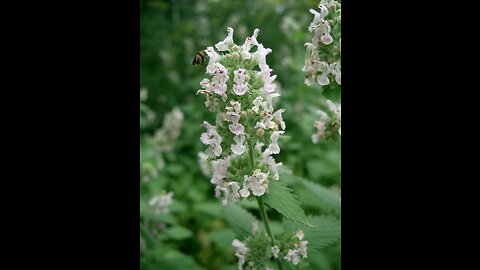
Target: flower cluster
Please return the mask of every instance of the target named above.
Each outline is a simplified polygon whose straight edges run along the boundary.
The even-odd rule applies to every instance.
[[[295,234],[296,238],[292,244],[291,242],[291,246],[292,247],[287,250],[287,254],[282,258],[287,261],[292,262],[292,264],[297,265],[301,259],[307,258],[307,247],[308,241],[302,241],[304,236],[304,234],[302,230],[298,230]]]
[[[323,86],[330,85],[331,79],[341,86],[341,8],[341,4],[334,0],[321,0],[318,6],[319,11],[310,8],[310,12],[315,16],[309,27],[309,31],[314,33],[313,37],[311,42],[305,43],[306,51],[306,55],[303,70],[306,74],[305,83],[310,86],[316,81],[319,85]]]
[[[173,194],[173,192],[167,192],[169,193],[162,192],[162,193],[151,198],[148,203],[151,208],[152,206],[154,213],[158,215],[164,213],[169,212],[169,206],[172,202]]]
[[[276,241],[276,244],[272,246],[272,242],[264,232],[257,231],[253,235],[246,238],[243,242],[236,239],[232,242],[232,246],[236,249],[235,255],[238,259],[238,269],[241,270],[244,268],[244,264],[247,263],[248,269],[250,269],[257,265],[257,270],[263,268],[258,268],[261,265],[265,266],[272,258],[275,260],[282,260],[290,262],[294,265],[297,265],[302,259],[307,258],[307,249],[308,241],[304,240],[304,233],[302,230],[298,230],[294,233],[287,233],[286,237],[282,237],[283,241]]]
[[[257,41],[260,31],[256,28],[252,36],[246,38],[244,44],[240,46],[235,44],[233,38],[233,29],[228,26],[228,34],[226,38],[215,45],[216,50],[211,46],[204,50],[208,56],[206,72],[212,78],[205,78],[200,83],[201,89],[196,93],[206,95],[205,106],[212,112],[216,112],[216,120],[214,125],[204,120],[202,126],[207,129],[200,137],[201,142],[208,146],[204,154],[200,155],[200,162],[203,172],[209,174],[211,169],[211,183],[216,185],[215,190],[216,197],[223,197],[223,205],[227,204],[229,200],[235,201],[251,196],[262,196],[268,189],[269,180],[279,180],[277,166],[282,164],[276,162],[272,155],[281,152],[277,141],[286,128],[282,116],[284,109],[274,110],[273,105],[275,99],[281,95],[276,92],[277,86],[274,82],[276,75],[271,76],[272,70],[266,62],[266,56],[273,51]],[[255,46],[256,50],[252,51]]]
[[[156,150],[159,152],[164,152],[171,151],[173,147],[173,142],[180,136],[184,118],[182,111],[177,107],[175,107],[169,112],[165,115],[162,127],[156,131],[153,139],[156,146]]]
[[[272,255],[269,250],[269,246],[271,246],[271,240],[265,232],[261,231],[257,231],[242,241],[240,241],[237,239],[233,240],[232,245],[235,249],[235,255],[238,259],[238,269],[243,270],[244,268],[249,269],[266,269]]]
[[[330,115],[323,111],[319,109],[316,113],[320,115],[320,119],[314,122],[314,126],[317,130],[315,134],[312,137],[312,142],[316,144],[320,139],[324,139],[329,137],[338,132],[339,135],[341,135],[341,104],[335,104],[329,100],[325,100],[328,107]]]

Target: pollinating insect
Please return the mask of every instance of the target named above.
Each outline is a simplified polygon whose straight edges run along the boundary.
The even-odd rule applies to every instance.
[[[199,65],[203,64],[208,57],[205,51],[203,50],[199,52],[195,55],[195,56],[192,62],[192,65]]]

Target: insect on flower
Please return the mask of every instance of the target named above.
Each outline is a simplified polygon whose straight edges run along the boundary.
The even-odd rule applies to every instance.
[[[203,51],[198,52],[195,56],[192,62],[192,65],[200,65],[204,63],[206,58],[207,60],[208,58],[208,57],[205,51],[206,50],[201,50]]]

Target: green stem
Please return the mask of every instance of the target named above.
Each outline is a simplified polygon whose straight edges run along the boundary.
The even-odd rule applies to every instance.
[[[268,235],[271,239],[273,244],[275,244],[275,240],[274,236],[271,231],[269,224],[269,220],[265,209],[264,202],[262,196],[257,196],[257,200],[262,221],[264,222],[264,225]],[[254,152],[253,154],[254,148],[250,144],[249,151],[249,158],[252,171],[255,169],[254,166]],[[283,266],[280,261],[281,260],[276,260],[279,270],[283,270]]]
[[[269,220],[266,212],[264,204],[263,199],[260,195],[259,197],[258,195],[257,200],[259,208],[260,216],[261,214],[261,219],[263,220],[265,228],[269,237],[271,238],[273,244],[275,244],[275,240],[274,236],[271,231],[269,224]],[[280,260],[276,260],[279,270],[283,270],[283,266]]]

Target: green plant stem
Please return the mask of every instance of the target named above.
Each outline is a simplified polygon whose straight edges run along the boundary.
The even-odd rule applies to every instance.
[[[262,196],[256,196],[262,221],[264,222],[264,225],[268,235],[271,239],[273,244],[275,244],[275,240],[274,236],[271,231],[269,224],[269,220],[265,209],[264,202]],[[255,169],[254,166],[254,152],[253,154],[254,149],[252,145],[250,143],[249,152],[249,158],[252,171]],[[280,261],[281,260],[276,260],[279,270],[283,270],[283,266]]]
[[[261,219],[263,220],[265,228],[269,237],[271,238],[273,244],[275,244],[275,240],[274,236],[271,231],[269,224],[269,220],[266,212],[264,204],[263,199],[260,195],[259,197],[258,195],[257,200],[259,208],[260,216],[261,214]],[[280,260],[276,260],[278,266],[280,270],[283,270],[283,266]]]

